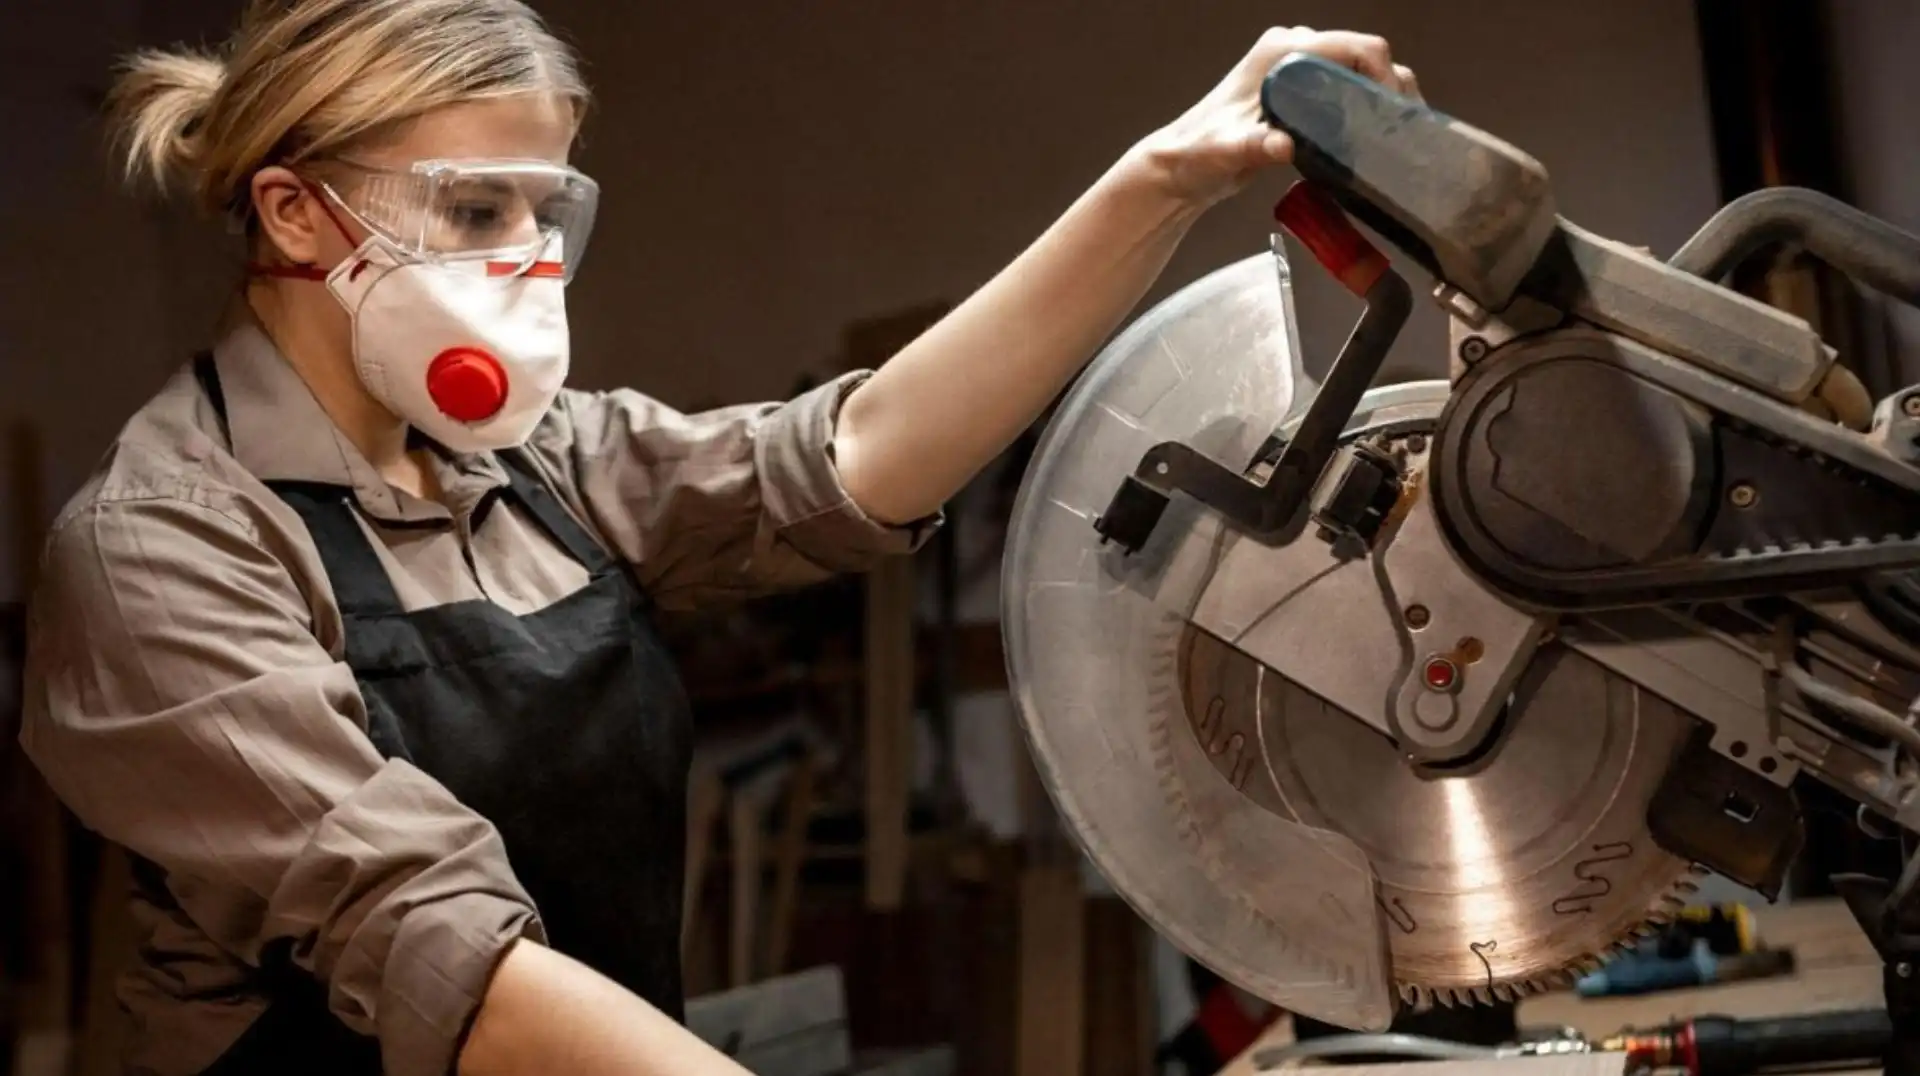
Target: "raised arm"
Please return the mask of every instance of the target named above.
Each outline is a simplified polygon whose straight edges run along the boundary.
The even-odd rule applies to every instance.
[[[833,438],[841,481],[854,503],[876,520],[900,523],[931,514],[1032,423],[1148,290],[1191,225],[1207,208],[1237,192],[1261,169],[1291,160],[1290,140],[1262,123],[1257,99],[1261,80],[1272,66],[1291,53],[1308,52],[1339,62],[1403,92],[1416,92],[1411,71],[1393,64],[1386,41],[1363,34],[1295,28],[1271,30],[1195,107],[1135,145],[1014,262],[847,396]]]

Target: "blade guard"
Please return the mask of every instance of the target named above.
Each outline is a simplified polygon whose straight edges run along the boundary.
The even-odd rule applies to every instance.
[[[1017,497],[1003,572],[1003,617],[1011,686],[1043,784],[1090,859],[1137,911],[1186,953],[1247,990],[1292,1011],[1351,1028],[1382,1031],[1392,1021],[1394,998],[1370,865],[1363,851],[1345,836],[1286,820],[1253,805],[1209,762],[1208,752],[1245,751],[1249,765],[1260,765],[1255,743],[1201,743],[1188,723],[1177,687],[1181,595],[1199,595],[1205,580],[1168,572],[1167,547],[1195,527],[1226,528],[1188,500],[1174,501],[1144,547],[1132,555],[1103,544],[1092,524],[1144,454],[1157,444],[1181,443],[1237,474],[1247,470],[1306,394],[1286,260],[1278,241],[1274,250],[1219,269],[1147,312],[1097,357],[1051,420]],[[1083,779],[1090,760],[1097,760],[1098,779]],[[1081,776],[1067,781],[1069,759]]]

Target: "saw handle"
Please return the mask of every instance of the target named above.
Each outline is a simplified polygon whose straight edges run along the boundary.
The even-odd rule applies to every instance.
[[[1299,174],[1436,277],[1451,284],[1489,310],[1505,307],[1557,228],[1555,205],[1545,168],[1517,148],[1337,64],[1316,56],[1297,54],[1280,61],[1265,78],[1260,96],[1263,120],[1292,137]]]
[[[1180,442],[1164,442],[1149,448],[1094,524],[1103,541],[1113,541],[1131,554],[1144,546],[1176,491],[1183,492],[1228,518],[1239,530],[1262,541],[1281,541],[1302,521],[1313,489],[1337,450],[1341,434],[1374,379],[1412,309],[1411,288],[1342,213],[1338,206],[1303,181],[1293,186],[1276,210],[1276,217],[1347,286],[1363,296],[1367,306],[1290,441],[1285,442],[1268,481],[1261,485]]]
[[[1339,439],[1380,370],[1411,311],[1412,299],[1408,281],[1392,269],[1388,259],[1361,234],[1331,198],[1305,180],[1295,183],[1275,208],[1275,216],[1330,273],[1367,302],[1362,316],[1336,358],[1292,438],[1283,447],[1268,485],[1304,503],[1338,448]]]
[[[1718,283],[1755,253],[1777,245],[1798,246],[1852,278],[1910,306],[1920,306],[1920,238],[1834,198],[1805,188],[1777,187],[1754,191],[1723,206],[1669,261],[1672,266]]]

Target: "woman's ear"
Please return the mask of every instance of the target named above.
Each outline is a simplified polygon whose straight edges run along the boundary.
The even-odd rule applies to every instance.
[[[292,264],[315,265],[320,262],[324,241],[321,229],[330,226],[324,208],[318,204],[319,194],[290,170],[276,165],[258,171],[251,180],[250,193],[255,215],[262,233],[283,258]]]

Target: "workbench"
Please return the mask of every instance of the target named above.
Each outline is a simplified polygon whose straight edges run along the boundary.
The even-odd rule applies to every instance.
[[[1569,991],[1530,997],[1518,1009],[1522,1028],[1568,1026],[1597,1041],[1626,1027],[1648,1027],[1700,1015],[1721,1015],[1745,1018],[1780,1016],[1871,1007],[1883,1004],[1881,962],[1841,901],[1823,898],[1782,905],[1761,905],[1753,908],[1762,944],[1794,949],[1797,969],[1789,976],[1629,997],[1583,998]],[[1220,1076],[1254,1076],[1256,1052],[1293,1041],[1291,1022],[1283,1017],[1254,1046],[1222,1068]],[[1880,1071],[1877,1067],[1843,1072],[1836,1076],[1863,1076]]]

